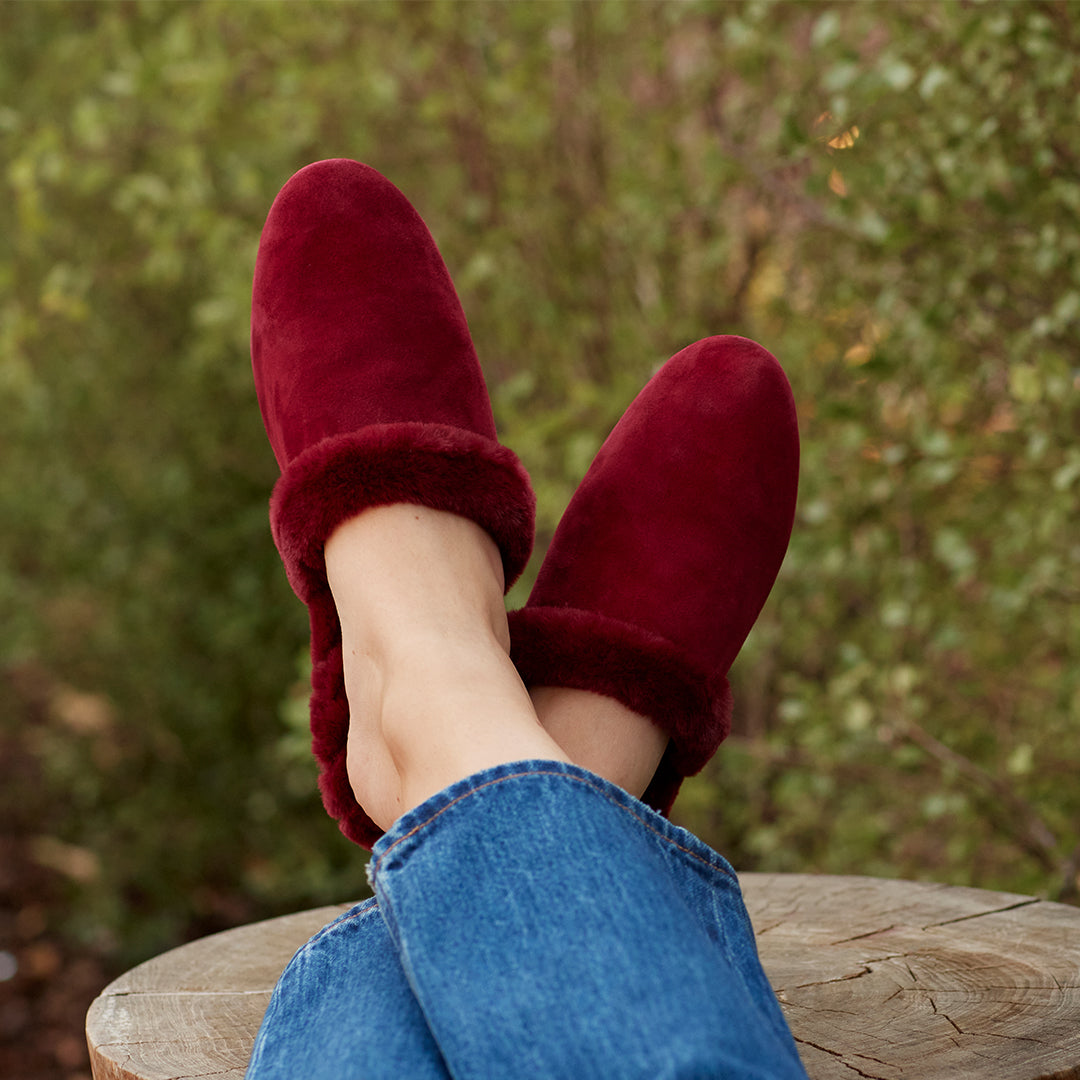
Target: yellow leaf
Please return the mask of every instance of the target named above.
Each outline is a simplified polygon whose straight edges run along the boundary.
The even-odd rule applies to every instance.
[[[828,188],[835,194],[841,197],[846,197],[848,193],[846,185],[841,173],[837,169],[833,169],[830,174],[828,180]]]
[[[830,139],[827,144],[830,148],[837,149],[843,149],[850,148],[854,145],[860,134],[859,129],[857,125],[852,125],[848,130]]]

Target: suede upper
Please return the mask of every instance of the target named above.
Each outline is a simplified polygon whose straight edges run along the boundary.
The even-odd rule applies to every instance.
[[[369,166],[342,159],[316,162],[294,174],[274,202],[263,230],[254,279],[251,346],[256,388],[267,432],[281,468],[325,437],[353,432],[369,425],[409,421],[465,428],[494,440],[496,426],[463,311],[444,263],[424,222],[397,188]]]
[[[720,336],[703,340],[677,353],[636,398],[603,445],[561,520],[525,609],[510,617],[515,660],[527,685],[573,686],[603,693],[654,719],[672,737],[668,752],[646,800],[666,813],[683,777],[701,769],[730,727],[730,695],[725,677],[767,598],[783,560],[793,523],[799,458],[796,412],[788,382],[779,364],[764,348],[742,337]]]

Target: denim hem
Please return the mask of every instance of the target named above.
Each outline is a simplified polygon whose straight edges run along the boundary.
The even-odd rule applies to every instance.
[[[541,777],[560,778],[585,785],[636,819],[641,826],[660,840],[709,871],[721,873],[737,885],[737,875],[726,859],[690,832],[674,824],[647,805],[610,781],[580,766],[555,760],[527,759],[492,766],[453,783],[402,815],[374,845],[368,871],[368,881],[373,881],[382,863],[400,844],[415,838],[446,811],[472,796],[496,785]]]

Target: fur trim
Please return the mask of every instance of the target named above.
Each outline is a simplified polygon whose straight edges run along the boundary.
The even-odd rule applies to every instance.
[[[383,832],[356,801],[347,773],[346,753],[349,724],[349,705],[345,691],[340,625],[331,595],[327,590],[310,602],[312,668],[309,710],[313,753],[320,767],[319,787],[325,809],[337,822],[342,833],[350,840],[369,850]]]
[[[470,518],[489,532],[502,552],[507,588],[515,581],[530,556],[533,535],[535,501],[526,472],[512,452],[485,437],[462,429],[413,423],[371,426],[353,434],[328,438],[308,449],[290,463],[273,491],[270,516],[273,535],[294,591],[308,605],[311,628],[312,674],[310,708],[313,753],[320,766],[319,786],[325,808],[348,839],[369,849],[383,832],[356,802],[345,764],[350,712],[344,682],[340,624],[327,582],[323,549],[326,540],[337,526],[369,506],[406,502],[444,510]]]
[[[663,813],[669,810],[682,778],[700,771],[730,730],[731,694],[726,676],[712,677],[685,661],[684,652],[665,639],[624,622],[582,610],[559,607],[527,607],[510,614],[511,656],[526,686],[558,686],[587,690],[614,698],[637,713],[650,717],[672,740],[645,800]]]
[[[306,602],[327,588],[323,547],[336,526],[366,508],[400,502],[421,505],[468,517],[489,532],[502,552],[507,589],[513,584],[529,559],[534,534],[535,500],[527,474],[514,453],[496,442],[469,430],[440,425],[406,422],[365,427],[357,432],[329,437],[312,446],[290,462],[273,490],[270,509],[272,531],[294,592]]]

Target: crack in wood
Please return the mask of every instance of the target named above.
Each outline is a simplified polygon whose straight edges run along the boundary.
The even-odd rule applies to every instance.
[[[816,986],[824,986],[847,981],[851,981],[872,973],[872,969],[868,967],[864,967],[861,971],[847,974],[830,979],[797,984],[794,989],[804,989]]]
[[[795,1036],[795,1041],[811,1047],[836,1058],[846,1067],[868,1080],[890,1080],[890,1078],[874,1073],[865,1072],[848,1060],[843,1053],[815,1043],[809,1040]],[[888,1064],[874,1058],[866,1058],[880,1065]],[[897,1067],[901,1073],[903,1068]],[[861,1058],[865,1055],[857,1055]]]
[[[954,1029],[957,1034],[962,1036],[966,1034],[947,1013],[938,1009],[937,1004],[932,995],[932,994],[927,995],[933,1014],[941,1017]],[[954,1039],[953,1041],[955,1045],[959,1045]]]
[[[266,989],[230,990],[123,990],[104,993],[100,996],[106,998],[145,997],[167,997],[171,998],[180,997],[248,996],[269,995],[273,993],[273,988]]]
[[[975,913],[963,915],[921,926],[924,931],[933,928],[981,918],[988,916],[1018,909],[1043,902],[1038,898],[1032,897],[1001,907]]]
[[[787,920],[782,919],[762,926],[755,926],[755,930],[756,936],[760,937],[765,934],[777,928],[785,925]]]
[[[877,934],[886,933],[897,928],[895,923],[885,927],[869,931],[834,941],[829,943],[830,946],[837,945],[859,940],[877,935]]]
[[[982,1038],[998,1038],[1010,1041],[1022,1041],[1033,1042],[1040,1046],[1045,1046],[1048,1044],[1044,1040],[1031,1036],[1019,1035],[1014,1033],[986,1032],[979,1031],[966,1033]]]
[[[793,989],[802,989],[815,986],[823,986],[861,978],[865,975],[876,973],[873,965],[885,963],[892,960],[901,959],[910,954],[887,954],[883,956],[869,957],[862,961],[862,970],[828,979],[806,983],[796,984]],[[909,966],[905,964],[906,969],[914,982],[918,982]],[[897,993],[906,988],[898,988]]]

